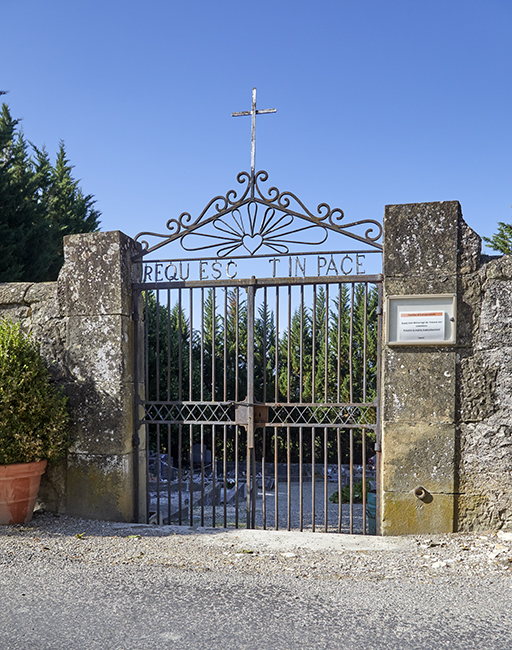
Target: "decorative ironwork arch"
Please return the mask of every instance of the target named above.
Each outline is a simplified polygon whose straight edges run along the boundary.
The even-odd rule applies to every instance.
[[[167,233],[141,232],[134,239],[142,243],[143,250],[136,259],[140,260],[146,255],[178,239],[185,251],[197,251],[216,250],[216,257],[228,257],[243,250],[252,255],[261,250],[280,255],[289,254],[291,244],[318,246],[327,240],[330,231],[345,235],[377,250],[383,250],[380,241],[382,234],[382,225],[377,221],[369,219],[343,224],[344,214],[340,208],[332,208],[326,203],[318,204],[315,214],[309,210],[296,195],[288,191],[281,192],[277,187],[270,187],[265,194],[258,184],[268,181],[268,172],[261,170],[252,177],[248,172],[238,173],[237,182],[245,186],[239,198],[235,189],[228,191],[226,195],[213,198],[195,220],[189,212],[184,212],[176,219],[171,219],[166,223]],[[368,225],[363,236],[349,229]],[[149,237],[160,239],[151,246],[148,241]]]

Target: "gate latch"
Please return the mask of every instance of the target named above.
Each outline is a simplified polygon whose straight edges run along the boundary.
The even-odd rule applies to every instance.
[[[254,426],[265,426],[268,419],[268,407],[264,404],[258,404],[250,405],[247,403],[240,403],[235,406],[235,418],[236,424],[243,426],[247,426],[249,418],[249,408],[253,408],[254,418]]]

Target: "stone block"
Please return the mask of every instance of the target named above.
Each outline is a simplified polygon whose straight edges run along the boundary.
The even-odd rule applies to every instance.
[[[52,512],[65,513],[66,509],[67,464],[66,458],[63,458],[58,461],[50,461],[47,466],[45,473],[41,476],[41,482],[37,500],[43,510]]]
[[[428,423],[453,422],[455,417],[456,353],[450,348],[434,349],[430,348],[388,347],[383,350],[383,420],[390,422],[409,422],[413,423],[422,421]]]
[[[479,273],[459,275],[457,283],[457,346],[472,347],[476,336],[478,335],[479,317],[481,308],[482,294],[482,279]]]
[[[498,280],[489,280],[485,283],[480,320],[479,335],[477,345],[480,349],[495,348],[500,348],[504,346],[510,346],[512,341],[512,284],[510,281]]]
[[[512,280],[512,255],[503,255],[503,256],[490,260],[486,265],[486,276],[488,279],[505,280]]]
[[[82,454],[69,453],[68,457],[67,478],[67,514],[71,516],[129,522],[133,521],[133,454],[116,455]]]
[[[419,276],[423,278],[442,275],[455,275],[457,270],[458,225],[461,217],[460,204],[455,201],[386,206],[384,217],[384,250],[383,271],[385,277],[406,276]]]
[[[464,494],[458,495],[456,502],[457,530],[461,532],[471,532],[507,529],[512,528],[512,496],[510,491],[507,487],[502,485],[500,489],[491,492]]]
[[[0,283],[0,305],[20,305],[24,303],[25,296],[28,290],[33,285],[30,283]]]
[[[459,222],[459,232],[458,271],[461,274],[475,273],[479,268],[481,263],[481,254],[482,240],[478,234],[466,224],[461,215]]]
[[[131,259],[140,250],[141,246],[119,231],[65,236],[64,241],[65,263],[59,275],[58,282],[59,298],[63,315],[68,316],[110,314],[120,314],[131,317],[132,302],[131,289],[132,282],[140,279],[140,265],[132,265]]]
[[[117,394],[119,381],[133,381],[133,360],[132,323],[129,318],[119,315],[95,315],[85,318],[69,318],[67,322],[67,348],[68,352],[67,361],[71,376],[74,380],[92,382],[98,390],[111,395]]]
[[[457,292],[457,283],[456,276],[450,276],[444,275],[439,277],[424,278],[412,277],[408,278],[396,277],[385,278],[384,285],[386,296],[395,295],[422,295],[445,294],[452,294]]]
[[[481,421],[487,419],[499,409],[496,391],[496,384],[499,368],[499,363],[493,363],[490,355],[481,351],[476,354],[465,358],[461,358],[460,365],[459,393],[460,397],[460,418],[461,422]],[[508,373],[508,386],[512,391],[512,373]]]
[[[24,300],[29,304],[47,301],[56,298],[57,282],[42,282],[30,285],[26,292]]]
[[[72,446],[71,450],[78,453],[121,454],[130,452],[132,448],[133,414],[133,387],[129,384],[119,384],[117,393],[113,395],[98,390],[92,382],[75,382],[65,386],[73,422]]]
[[[381,535],[439,534],[454,532],[454,496],[447,494],[431,494],[432,499],[428,503],[417,498],[413,492],[383,492],[381,508]]]
[[[383,426],[382,439],[382,463],[381,476],[383,490],[393,492],[408,492],[420,486],[432,493],[453,493],[455,482],[455,425],[443,424],[431,425],[421,422],[413,424],[384,422]]]

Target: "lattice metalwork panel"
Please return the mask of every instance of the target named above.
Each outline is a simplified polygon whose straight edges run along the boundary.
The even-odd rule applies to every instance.
[[[373,402],[368,404],[289,404],[269,405],[267,425],[284,425],[315,427],[333,427],[342,426],[346,428],[359,428],[364,427],[370,429],[376,429],[376,406]]]
[[[146,402],[141,404],[144,410],[144,416],[140,421],[146,423],[171,424],[235,424],[235,405],[231,402],[227,403],[213,402]]]

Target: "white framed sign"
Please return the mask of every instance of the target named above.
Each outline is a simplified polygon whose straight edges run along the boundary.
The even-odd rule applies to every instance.
[[[456,341],[456,294],[439,294],[435,295],[420,295],[388,296],[386,300],[386,345],[431,345],[453,345]]]

